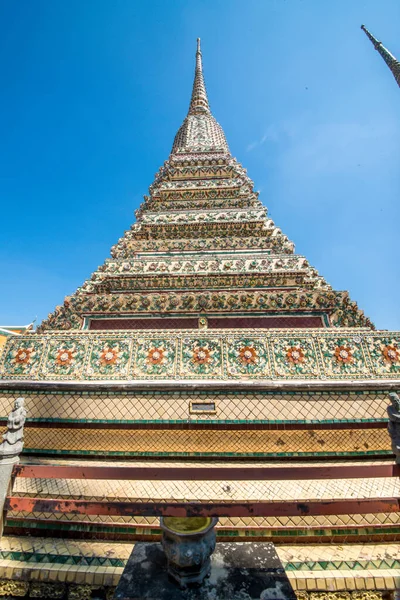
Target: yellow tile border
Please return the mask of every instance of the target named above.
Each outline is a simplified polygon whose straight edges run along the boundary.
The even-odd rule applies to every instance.
[[[348,591],[367,590],[394,591],[400,582],[400,570],[392,571],[388,569],[374,572],[360,570],[326,571],[288,572],[287,574],[292,585],[295,590],[312,592],[323,591],[328,591],[332,592],[344,590]],[[16,580],[21,579],[36,582],[62,583],[80,585],[95,585],[116,586],[123,571],[123,567],[80,567],[76,565],[59,565],[55,566],[47,563],[42,564],[39,568],[28,563],[24,563],[17,567],[3,564],[6,562],[10,563],[14,561],[1,561],[2,578]]]
[[[338,591],[342,590],[351,591],[371,590],[388,591],[392,591],[398,588],[400,581],[400,570],[393,570],[385,569],[374,572],[361,570],[353,571],[349,570],[337,571],[324,571],[321,577],[321,571],[293,572],[288,572],[287,575],[293,587],[299,591]]]

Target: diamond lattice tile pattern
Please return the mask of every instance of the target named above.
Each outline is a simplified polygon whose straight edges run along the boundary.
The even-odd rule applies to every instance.
[[[298,500],[352,498],[393,497],[400,497],[400,481],[395,478],[383,478],[306,481],[229,481],[212,482],[186,481],[124,481],[87,480],[65,479],[39,479],[17,478],[14,487],[13,495],[36,497],[63,498],[79,498],[124,501],[149,501],[153,500],[166,501],[233,501],[246,500],[256,501],[267,500]]]
[[[114,557],[128,559],[132,551],[133,543],[111,542],[102,542],[53,538],[27,537],[20,536],[16,537],[12,536],[5,536],[1,538],[0,549],[3,552],[7,551],[16,552],[34,552],[38,554],[43,553],[51,553],[57,555],[67,554],[73,556],[83,556]]]
[[[111,452],[141,454],[153,454],[168,453],[188,455],[203,454],[257,454],[302,453],[389,452],[391,447],[389,434],[386,429],[308,430],[258,430],[198,429],[194,430],[146,429],[131,430],[107,429],[98,430],[94,429],[64,428],[60,429],[31,427],[26,429],[25,438],[25,451],[45,450],[83,453],[87,451],[105,453]]]
[[[383,525],[400,525],[400,515],[396,513],[376,513],[378,514],[355,515],[300,516],[284,517],[252,517],[230,518],[220,518],[217,528],[232,527],[239,529],[244,528],[253,528],[257,529],[266,528],[300,528],[313,527],[326,528],[349,527],[367,527]],[[7,519],[36,519],[49,521],[72,522],[85,522],[115,524],[123,523],[135,526],[150,526],[159,527],[159,517],[136,517],[100,515],[76,515],[69,513],[31,513],[23,511],[8,511]]]
[[[293,528],[318,527],[322,528],[353,527],[369,527],[383,525],[400,525],[400,515],[396,513],[379,513],[362,515],[328,515],[324,516],[260,517],[221,518],[218,527],[251,528]],[[158,528],[160,520],[156,517],[132,517],[100,515],[74,515],[70,513],[32,513],[8,511],[8,519],[37,519],[68,522],[85,522],[114,524],[123,523],[135,526],[152,526]],[[216,461],[211,463],[178,461],[171,464],[171,466],[189,467],[194,470],[207,464],[210,470],[225,466],[225,462]],[[79,466],[84,466],[88,463],[82,460],[60,459],[44,459],[34,461],[40,464]],[[42,494],[41,480],[37,480],[28,489],[26,485],[15,489],[16,495],[24,495],[28,493],[33,496]],[[137,461],[113,461],[111,465],[121,467],[139,467],[148,466],[149,462]],[[230,467],[239,470],[245,466],[259,467],[266,466],[265,462],[253,462],[235,461]],[[360,464],[353,461],[325,462],[313,462],[313,466],[329,465],[354,466]],[[386,459],[363,462],[364,466],[372,466],[389,464]],[[92,460],[90,466],[110,466],[109,462]],[[165,467],[165,461],[152,461],[151,466],[155,468]],[[287,462],[274,462],[274,467],[287,466]],[[222,482],[215,482],[213,490],[226,485]],[[87,493],[84,489],[80,489],[79,480],[75,480],[81,494]],[[304,463],[292,462],[293,467],[304,466]],[[390,491],[385,488],[381,493],[385,494]],[[285,486],[290,486],[290,482],[285,482]],[[375,489],[371,495],[378,494]],[[324,482],[320,482],[320,486],[324,486]],[[332,484],[336,489],[336,481]],[[294,497],[294,488],[291,488]]]
[[[311,571],[316,570],[337,569],[348,571],[362,567],[374,570],[389,569],[400,561],[400,543],[386,543],[384,544],[348,544],[341,546],[334,544],[323,544],[302,546],[294,545],[276,545],[277,552],[285,568],[289,570]],[[56,559],[60,556],[82,557],[102,559],[108,562],[118,560],[125,564],[133,548],[133,543],[110,542],[102,542],[53,538],[3,536],[1,542],[0,551],[3,556],[7,553],[15,553],[14,561],[18,562],[18,554],[32,553],[36,559],[33,563],[40,562],[39,556]]]
[[[219,393],[181,392],[115,393],[87,393],[73,392],[57,393],[53,392],[45,393],[41,392],[23,393],[29,418],[95,420],[101,419],[113,421],[124,420],[216,420],[310,420],[334,420],[387,419],[386,409],[388,404],[387,392],[354,392],[347,391],[338,393],[324,392],[269,393],[253,392],[223,392]],[[190,415],[189,402],[215,402],[217,413],[213,415]],[[0,392],[0,414],[4,418],[9,414],[15,398],[22,394],[15,392]]]
[[[323,544],[302,546],[288,545],[276,545],[278,554],[284,566],[290,563],[305,563],[315,561],[369,561],[396,560],[400,560],[400,544],[396,543],[389,543],[385,544],[348,544],[342,546],[331,544]]]

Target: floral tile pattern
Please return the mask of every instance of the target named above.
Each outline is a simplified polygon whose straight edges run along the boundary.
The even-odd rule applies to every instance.
[[[178,332],[140,331],[136,340],[130,332],[101,333],[82,331],[79,336],[74,332],[65,332],[22,335],[8,340],[0,360],[0,378],[7,379],[51,380],[59,378],[72,380],[97,379],[189,379],[198,378],[221,379],[305,379],[310,380],[355,378],[360,380],[386,378],[397,379],[400,375],[400,334],[367,330],[342,329],[339,336],[337,330],[308,330],[299,334],[299,330],[209,330]]]
[[[370,336],[366,336],[365,340],[368,351],[372,361],[374,372],[378,375],[400,375],[400,335],[390,334],[388,336],[377,338]]]
[[[279,337],[271,340],[273,362],[274,360],[274,375],[278,377],[293,377],[297,378],[310,377],[315,377],[319,375],[319,371],[317,357],[314,344],[312,338],[300,337]]]
[[[68,338],[64,340],[50,339],[47,348],[46,359],[42,367],[42,371],[43,375],[49,378],[56,377],[64,377],[68,376],[79,377],[82,373],[88,345],[87,340],[77,337],[73,338]]]
[[[261,338],[244,337],[242,338],[233,338],[227,340],[227,368],[229,376],[246,377],[269,377],[270,373],[268,354],[268,350],[266,340]]]
[[[200,338],[193,338],[187,337],[182,340],[181,361],[181,375],[188,378],[197,377],[221,377],[222,373],[222,350],[221,339],[205,336]]]
[[[3,368],[11,378],[30,378],[36,376],[39,368],[43,353],[44,344],[44,340],[37,336],[30,335],[16,338],[9,338],[7,345],[7,350],[3,355]]]
[[[134,367],[132,373],[133,377],[152,377],[172,378],[176,375],[177,341],[166,338],[157,338],[147,339],[139,338],[136,353]]]
[[[86,370],[87,376],[94,379],[99,378],[108,378],[112,379],[120,377],[127,377],[128,373],[131,353],[131,341],[122,339],[113,339],[112,336],[95,341],[92,347],[89,360],[89,364]]]
[[[329,376],[337,376],[341,377],[352,376],[356,374],[362,374],[367,375],[370,371],[367,365],[365,356],[362,346],[362,337],[358,334],[350,336],[323,338],[320,341],[320,345],[325,372]]]

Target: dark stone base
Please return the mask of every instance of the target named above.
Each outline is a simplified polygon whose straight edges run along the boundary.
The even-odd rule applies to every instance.
[[[216,549],[211,558],[211,576],[199,587],[192,587],[182,590],[168,577],[166,557],[159,543],[138,542],[135,546],[122,575],[114,596],[115,600],[259,600],[297,600],[293,590],[272,543],[251,542],[233,543],[217,543]]]

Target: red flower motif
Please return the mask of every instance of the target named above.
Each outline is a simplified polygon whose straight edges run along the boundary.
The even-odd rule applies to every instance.
[[[65,366],[69,365],[72,362],[73,358],[73,354],[71,350],[62,348],[58,350],[56,361],[57,365]]]
[[[107,347],[109,348],[105,348],[100,357],[100,363],[103,365],[108,365],[113,364],[117,361],[118,357],[118,352],[115,348],[111,348]]]
[[[20,364],[25,364],[29,362],[31,354],[31,350],[29,349],[19,349],[16,354],[15,359],[16,362]]]
[[[247,365],[251,364],[255,364],[257,361],[257,353],[255,348],[250,346],[246,346],[242,348],[241,348],[239,352],[239,357],[242,362],[243,363]]]
[[[350,347],[340,346],[338,346],[335,350],[334,354],[336,359],[339,363],[346,364],[353,362],[353,358]]]
[[[289,362],[293,364],[297,364],[302,363],[305,361],[305,355],[303,349],[300,347],[294,347],[294,346],[287,349],[286,357]]]
[[[391,346],[385,346],[382,351],[383,354],[386,361],[393,363],[398,362],[400,359],[400,352],[397,346],[393,345]]]
[[[206,364],[210,362],[211,358],[211,354],[209,349],[205,347],[198,347],[194,349],[193,354],[192,360],[196,363],[199,364]]]
[[[164,349],[162,348],[151,348],[148,353],[147,357],[147,361],[152,364],[160,364],[162,361],[164,357]]]

